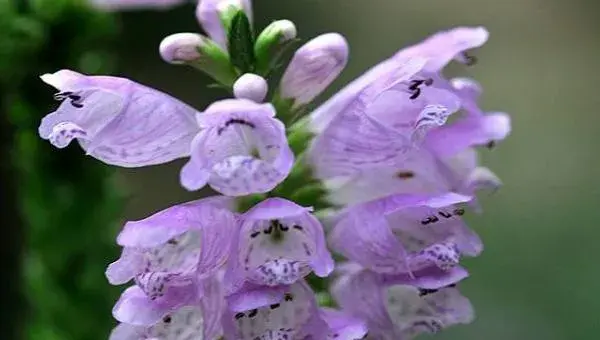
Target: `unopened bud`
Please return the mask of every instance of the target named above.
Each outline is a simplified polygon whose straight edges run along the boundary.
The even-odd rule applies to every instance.
[[[196,8],[196,15],[197,19],[202,26],[207,35],[221,47],[225,50],[227,49],[227,32],[229,29],[232,18],[240,11],[243,11],[250,21],[252,21],[252,9],[250,0],[200,0]]]
[[[206,37],[199,34],[191,33],[177,33],[164,38],[159,47],[159,51],[162,58],[167,62],[173,64],[187,64],[196,68],[208,74],[216,80],[225,85],[232,85],[236,77],[235,71],[232,67],[227,53],[212,41]]]
[[[241,99],[248,99],[258,103],[262,103],[266,97],[268,90],[268,85],[265,79],[255,74],[247,73],[239,78],[233,85],[233,92],[235,97]]]
[[[294,102],[293,106],[296,107],[309,103],[336,79],[347,63],[348,57],[348,44],[344,37],[336,33],[329,33],[318,36],[305,44],[296,51],[281,80],[279,91],[279,96],[284,99],[292,99]]]
[[[256,60],[258,73],[263,74],[268,72],[276,63],[285,49],[297,36],[297,29],[293,22],[286,20],[279,20],[272,23],[263,30],[258,37],[254,46],[254,51],[256,56]]]

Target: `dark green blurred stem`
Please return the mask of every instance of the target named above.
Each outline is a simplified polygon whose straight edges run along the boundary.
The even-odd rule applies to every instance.
[[[3,220],[2,236],[0,240],[0,256],[2,276],[0,279],[3,283],[0,292],[0,300],[4,307],[0,315],[2,321],[0,329],[0,339],[22,339],[23,317],[25,302],[21,288],[23,284],[22,275],[22,262],[24,229],[18,205],[17,188],[19,182],[16,176],[17,172],[10,160],[14,152],[15,130],[5,116],[0,119],[0,155],[3,160],[0,164],[0,203]],[[7,113],[8,99],[0,95],[0,110]],[[0,88],[2,94],[6,93],[8,89]]]

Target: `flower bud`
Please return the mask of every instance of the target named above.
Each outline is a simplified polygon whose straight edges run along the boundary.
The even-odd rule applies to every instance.
[[[200,0],[196,9],[196,17],[199,22],[208,36],[222,48],[225,50],[227,49],[227,33],[232,19],[239,11],[243,11],[251,22],[252,18],[251,0]]]
[[[305,44],[296,51],[281,80],[279,91],[279,96],[284,99],[292,99],[294,102],[293,106],[296,107],[309,103],[327,87],[340,73],[346,65],[348,58],[348,46],[344,37],[336,33],[329,33],[318,36]]]
[[[209,39],[199,34],[191,33],[178,33],[165,37],[160,44],[159,51],[162,58],[167,62],[173,64],[188,64],[208,74],[216,80],[226,85],[232,85],[235,80],[236,76],[235,72],[231,66],[228,56],[222,49]]]
[[[263,74],[268,72],[274,65],[277,61],[286,47],[297,37],[297,31],[294,23],[288,20],[279,20],[272,23],[261,32],[256,41],[254,48],[256,59],[258,73]]]
[[[268,85],[265,79],[255,74],[250,73],[246,73],[239,78],[233,85],[233,92],[235,97],[239,99],[248,99],[253,101],[257,103],[262,103],[267,95],[268,89]]]

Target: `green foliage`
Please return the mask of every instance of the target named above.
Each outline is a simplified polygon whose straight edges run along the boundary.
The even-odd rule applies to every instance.
[[[29,303],[25,328],[27,338],[34,340],[105,339],[113,323],[110,310],[121,289],[109,286],[103,274],[107,263],[117,257],[118,249],[113,245],[119,214],[123,202],[117,189],[113,170],[90,157],[85,157],[76,143],[63,150],[57,150],[37,136],[37,127],[42,117],[57,105],[51,102],[53,90],[39,80],[38,75],[64,68],[79,70],[86,73],[109,72],[111,68],[110,42],[115,36],[115,24],[109,15],[94,12],[78,0],[33,0],[24,1],[3,3],[0,7],[0,46],[0,78],[2,102],[5,106],[5,113],[16,128],[12,158],[13,163],[17,169],[21,205],[27,243],[24,261],[25,283],[24,289]]]

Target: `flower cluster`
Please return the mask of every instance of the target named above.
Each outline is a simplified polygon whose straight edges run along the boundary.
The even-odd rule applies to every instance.
[[[107,76],[89,76],[65,69],[41,78],[59,91],[54,97],[61,102],[57,110],[43,118],[39,128],[40,136],[61,149],[76,139],[87,154],[105,163],[125,167],[142,167],[189,157],[180,174],[181,185],[190,191],[209,186],[221,195],[176,205],[142,220],[126,223],[116,242],[123,247],[121,258],[109,265],[106,274],[111,285],[131,282],[112,311],[119,323],[110,336],[114,340],[155,339],[315,339],[408,339],[422,332],[433,332],[474,319],[469,301],[458,292],[457,284],[469,275],[459,264],[462,256],[477,256],[483,248],[480,238],[462,221],[467,209],[480,210],[475,196],[480,189],[499,187],[500,181],[490,170],[478,164],[476,147],[492,147],[509,135],[510,121],[505,113],[484,113],[477,104],[482,88],[473,80],[464,78],[446,79],[441,72],[452,59],[470,66],[477,60],[467,51],[482,45],[489,35],[483,27],[464,27],[442,32],[399,52],[359,77],[311,113],[305,114],[311,102],[340,74],[350,55],[346,40],[337,33],[322,34],[296,49],[275,89],[269,91],[267,80],[296,40],[296,27],[288,20],[275,21],[255,36],[250,0],[201,0],[195,14],[207,35],[180,32],[163,39],[158,51],[168,63],[189,65],[204,72],[232,93],[234,97],[214,102],[201,112],[170,96],[127,79]],[[327,208],[328,216],[305,206]],[[329,250],[339,255],[337,267]],[[317,216],[325,220],[326,230]]]

